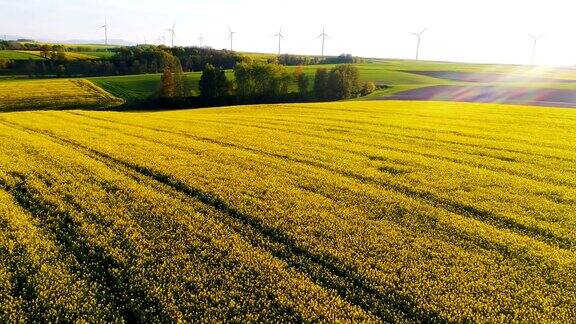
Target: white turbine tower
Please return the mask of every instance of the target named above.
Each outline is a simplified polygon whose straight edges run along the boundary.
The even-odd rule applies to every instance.
[[[229,27],[228,26],[229,33],[230,47],[230,51],[233,51],[233,43],[234,35],[237,33],[235,32]]]
[[[172,47],[174,47],[175,31],[175,27],[176,23],[174,23],[172,27],[172,28],[167,29],[166,31],[169,31],[171,34],[171,43]]]
[[[205,40],[203,36],[202,35],[201,33],[200,35],[197,39],[199,42],[199,46],[202,47],[203,47],[204,40]]]
[[[157,39],[158,45],[165,45],[165,43],[166,37],[162,35],[159,35]]]
[[[529,34],[533,41],[532,54],[532,62],[531,60],[532,65],[534,65],[536,60],[536,56],[538,41],[545,35],[537,35]]]
[[[273,36],[274,37],[278,37],[278,54],[280,57],[281,53],[281,42],[284,37],[282,34],[282,27],[280,27],[279,33]]]
[[[105,45],[108,45],[108,27],[107,20],[105,20],[105,24],[99,28],[104,28],[105,36]]]
[[[416,57],[415,59],[417,60],[419,59],[420,47],[421,43],[421,39],[423,35],[426,31],[426,29],[425,29],[418,33],[413,32],[411,34],[417,37]]]
[[[322,48],[321,57],[324,58],[325,40],[326,38],[330,38],[329,37],[325,32],[325,27],[323,26],[322,34],[321,34],[315,38],[319,39],[317,38],[322,38]]]

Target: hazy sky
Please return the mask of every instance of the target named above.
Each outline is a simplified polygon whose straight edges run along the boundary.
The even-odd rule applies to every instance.
[[[277,43],[272,37],[282,24],[285,37],[283,52],[298,54],[319,54],[321,47],[320,40],[315,38],[326,24],[326,33],[332,37],[327,40],[326,49],[327,54],[349,53],[360,56],[395,58],[414,58],[417,39],[409,33],[427,28],[422,42],[421,59],[479,62],[530,63],[532,43],[528,33],[545,34],[538,46],[537,62],[543,64],[569,65],[576,64],[576,0],[359,0],[355,1],[319,0],[48,0],[0,0],[0,34],[62,40],[75,39],[104,39],[103,30],[99,29],[106,18],[110,26],[109,37],[139,42],[157,43],[158,35],[170,36],[164,30],[176,22],[176,45],[197,45],[201,33],[205,39],[204,44],[217,48],[229,47],[227,25],[238,33],[235,38],[235,50],[276,53]]]

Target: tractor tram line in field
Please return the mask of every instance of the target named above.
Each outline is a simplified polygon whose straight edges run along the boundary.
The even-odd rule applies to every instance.
[[[137,127],[159,132],[164,132],[174,136],[179,136],[221,146],[248,151],[257,154],[288,161],[305,164],[316,168],[320,168],[330,172],[334,172],[346,177],[352,178],[362,183],[367,183],[400,193],[404,195],[427,203],[434,207],[443,209],[460,215],[474,218],[501,229],[507,229],[522,235],[527,235],[552,245],[565,249],[572,250],[576,245],[574,241],[542,228],[519,223],[513,219],[482,210],[470,205],[438,196],[431,192],[415,190],[403,184],[384,181],[354,172],[341,170],[326,163],[299,158],[283,154],[278,154],[233,143],[225,142],[213,139],[175,132],[157,128],[153,128],[127,123],[120,123],[126,126]],[[161,142],[131,133],[125,133],[115,128],[115,131],[127,136],[132,136],[190,153],[190,151],[170,142]],[[457,164],[463,164],[462,160],[441,158]],[[438,160],[438,156],[427,154],[420,155]],[[401,149],[401,153],[414,154],[414,152]],[[113,123],[120,122],[103,119],[99,120]],[[353,154],[361,154],[360,152],[347,150]],[[390,147],[378,147],[389,149],[398,149]],[[479,165],[470,165],[475,168]],[[491,170],[498,173],[498,170]]]
[[[502,229],[506,229],[518,232],[517,233],[531,236],[535,239],[539,239],[550,244],[569,249],[575,244],[571,241],[557,236],[551,232],[537,227],[530,227],[488,212],[479,210],[471,206],[466,205],[435,196],[429,192],[420,192],[410,189],[405,186],[379,181],[375,179],[348,172],[343,172],[339,170],[320,163],[313,163],[307,160],[297,159],[283,155],[278,155],[228,143],[216,142],[212,139],[200,138],[200,140],[219,145],[223,145],[231,148],[248,150],[254,153],[267,155],[274,158],[285,159],[293,162],[306,164],[318,168],[322,168],[331,172],[336,172],[346,177],[352,178],[362,183],[370,183],[402,194],[425,202],[437,208],[443,208],[446,210],[463,216],[472,217]],[[184,148],[167,143],[151,141],[163,145],[173,146],[178,149],[182,150]],[[152,139],[131,134],[125,134],[150,141]]]
[[[425,320],[432,318],[426,316],[424,311],[413,311],[409,300],[402,296],[390,297],[382,295],[363,283],[361,279],[350,281],[351,270],[347,270],[340,265],[332,264],[329,259],[325,259],[297,246],[293,241],[274,229],[268,228],[255,218],[236,210],[225,202],[160,173],[116,158],[55,135],[14,124],[10,125],[26,132],[44,137],[67,148],[82,152],[88,157],[101,162],[117,172],[121,170],[138,182],[145,183],[144,178],[157,182],[200,202],[222,213],[224,217],[211,216],[217,221],[233,229],[255,247],[266,251],[295,269],[303,272],[320,285],[332,285],[325,288],[330,291],[335,290],[345,299],[349,299],[352,304],[363,303],[374,308],[375,313],[389,320],[398,320],[407,315],[415,319]],[[19,174],[13,174],[23,182],[13,187],[0,182],[4,189],[13,194],[19,204],[40,219],[68,220],[66,225],[56,228],[52,233],[68,235],[74,220],[57,210],[48,203],[40,202],[40,196],[25,187],[25,177]],[[142,312],[148,309],[162,310],[161,305],[144,304],[146,309],[140,309],[134,304],[124,305],[129,297],[136,297],[133,292],[122,290],[116,292],[107,290],[105,292],[117,298],[123,297],[116,306],[127,311]],[[97,259],[95,255],[75,255],[80,260],[92,260],[89,265],[100,265],[103,269],[82,269],[88,273],[99,273],[108,268],[113,268],[114,260]],[[76,235],[72,237],[67,237],[62,241],[71,244],[78,252],[92,250],[81,243],[80,236]],[[125,287],[114,282],[114,278],[102,279],[104,283],[109,282],[111,288]],[[123,319],[128,320],[137,318],[128,313],[121,313]],[[158,318],[171,318],[165,314],[152,314]],[[145,301],[147,296],[138,294],[139,301]],[[356,318],[370,319],[370,316],[360,316]],[[74,205],[80,214],[85,212]],[[31,209],[34,203],[39,208]],[[90,278],[99,282],[99,278]],[[400,311],[396,312],[397,307]]]
[[[201,121],[205,123],[224,124],[259,129],[264,129],[276,132],[284,132],[287,134],[295,134],[317,139],[323,139],[331,141],[339,142],[338,148],[342,151],[357,155],[363,155],[362,152],[345,148],[342,144],[360,144],[386,150],[409,154],[417,155],[429,158],[462,164],[493,171],[498,173],[503,172],[531,180],[571,187],[576,187],[576,183],[528,173],[514,169],[499,167],[479,161],[468,161],[461,158],[454,158],[443,155],[427,153],[408,149],[404,149],[389,145],[377,144],[377,145],[364,141],[354,141],[350,139],[340,140],[332,136],[325,135],[322,129],[314,130],[315,133],[306,132],[251,123],[234,122],[229,120],[224,121],[206,120]],[[428,143],[440,143],[447,144],[445,149],[454,153],[461,153],[461,150],[457,150],[452,146],[457,146],[465,148],[471,147],[490,150],[503,151],[508,153],[521,154],[527,158],[537,156],[548,159],[557,159],[566,162],[576,162],[576,160],[555,156],[536,154],[531,154],[526,151],[494,147],[489,147],[478,144],[460,142],[420,136],[394,133],[371,129],[357,128],[348,128],[351,130],[359,130],[366,134],[378,134],[395,141],[399,138],[413,139]],[[113,122],[119,124],[173,134],[180,134],[185,137],[191,137],[191,135],[184,133],[177,133],[160,128],[154,128],[146,127],[129,123],[124,123],[82,114],[78,115],[103,121]],[[497,155],[489,155],[478,153],[466,153],[485,158],[486,157],[507,162],[518,162],[510,158]],[[550,167],[535,161],[528,161],[526,162],[539,167]],[[214,141],[213,139],[207,138],[196,138],[200,140]],[[402,144],[413,144],[413,142],[403,141]],[[310,125],[318,126],[318,123],[307,123]],[[275,124],[285,126],[286,124],[277,123]],[[275,125],[272,123],[267,121],[266,124]]]
[[[535,156],[542,157],[548,159],[555,159],[567,162],[576,163],[576,159],[569,159],[558,156],[541,154],[537,152],[524,151],[502,147],[502,144],[517,144],[519,139],[515,139],[507,143],[502,140],[491,137],[487,137],[482,140],[491,141],[492,146],[488,146],[466,142],[458,142],[454,140],[445,140],[437,137],[438,134],[450,135],[478,140],[479,134],[464,134],[460,132],[455,133],[451,131],[433,130],[429,128],[420,128],[410,127],[406,125],[401,126],[397,126],[389,124],[385,125],[374,123],[373,126],[381,126],[377,129],[371,128],[353,127],[346,125],[346,132],[354,131],[360,131],[366,134],[377,134],[388,135],[392,138],[405,138],[421,140],[426,142],[447,144],[448,149],[454,145],[466,147],[472,147],[489,150],[499,151],[516,154],[522,154],[530,157]],[[272,130],[284,131],[286,130],[275,127],[267,126],[266,125],[273,125],[290,126],[300,124],[319,128],[319,126],[324,127],[341,126],[343,121],[332,118],[322,118],[314,115],[315,120],[309,121],[287,120],[283,122],[276,117],[271,119],[265,118],[251,119],[265,122],[265,125],[246,122],[214,120],[202,120],[203,122],[220,123],[225,122],[231,125],[239,125],[249,127]],[[406,131],[430,132],[430,136],[414,135],[382,130],[383,125],[385,128]],[[336,140],[334,137],[330,137],[326,135],[319,129],[313,136],[320,138]],[[546,146],[546,143],[535,143],[526,141],[526,144],[531,145],[531,149],[538,147]],[[572,152],[572,148],[566,148],[547,146],[555,151],[562,150]],[[345,124],[351,124],[366,125],[366,122],[348,120]],[[318,121],[332,121],[336,124],[318,124]],[[308,133],[300,132],[289,130],[297,134],[307,135]],[[183,120],[161,118],[165,120],[181,121]],[[487,156],[497,158],[506,159],[499,156]]]
[[[340,144],[360,144],[370,147],[425,157],[438,160],[450,162],[493,171],[499,173],[505,172],[505,173],[531,180],[576,188],[576,183],[565,180],[554,179],[536,174],[528,174],[522,171],[503,167],[499,167],[477,161],[468,161],[461,158],[454,158],[443,155],[427,153],[408,149],[402,149],[391,145],[375,144],[359,141],[354,141],[350,139],[340,140]],[[500,151],[517,154],[521,154],[528,158],[532,157],[530,155],[576,163],[574,159],[569,159],[553,156],[534,154],[524,151],[493,147],[489,147],[478,144],[467,143],[437,139],[433,139],[423,136],[409,135],[370,129],[356,128],[348,128],[363,131],[366,135],[373,134],[378,134],[384,137],[392,140],[403,139],[413,139],[428,143],[441,143],[446,144],[446,150],[453,153],[458,153],[463,152],[452,147],[457,146],[465,148],[473,147],[481,149]],[[318,139],[323,139],[331,141],[339,141],[335,138],[324,134],[324,129],[313,130],[317,133],[297,131],[292,129],[284,129],[270,126],[256,125],[250,123],[234,122],[228,120],[224,122],[228,125],[241,126],[248,128],[264,129],[276,132],[284,132],[288,134],[296,134]],[[478,153],[470,153],[468,154],[499,160],[506,162],[516,162],[518,161],[497,155],[490,155]],[[340,151],[358,155],[364,155],[360,151],[348,149],[343,146],[339,146]],[[218,124],[223,124],[223,121],[206,120],[202,122]],[[534,161],[530,161],[531,165],[542,167],[549,167]],[[284,126],[288,124],[268,122],[267,120],[266,124],[271,125],[280,125]],[[309,125],[319,126],[319,123],[309,123]],[[412,144],[405,140],[401,144]],[[150,128],[151,129],[160,131],[160,129]],[[367,158],[372,158],[370,154]],[[136,125],[130,124],[132,126],[137,127]],[[190,135],[183,134],[185,137]],[[330,125],[322,125],[328,127]]]
[[[372,288],[372,283],[366,283],[356,272],[337,260],[332,260],[331,256],[317,255],[301,246],[294,240],[275,228],[270,228],[257,218],[237,210],[222,199],[203,192],[169,176],[160,172],[125,161],[67,139],[52,134],[12,124],[25,131],[47,137],[53,141],[62,145],[79,151],[89,157],[105,164],[114,170],[125,169],[124,173],[134,172],[141,176],[151,179],[217,210],[234,221],[219,218],[215,219],[231,227],[255,247],[262,249],[277,258],[285,262],[289,266],[305,274],[317,284],[328,290],[334,290],[345,300],[376,316],[384,321],[396,321],[403,318],[412,321],[420,321],[432,323],[438,323],[443,321],[439,315],[417,308],[413,301],[407,296],[397,293],[391,288],[383,292]],[[23,204],[33,204],[30,200],[23,199]],[[39,204],[47,209],[51,213],[51,206]],[[95,261],[105,265],[113,262],[109,260],[105,262]],[[113,295],[117,297],[122,296],[122,292]],[[117,283],[112,283],[111,287],[118,287]],[[95,258],[91,256],[80,258],[84,259]],[[132,316],[123,316],[128,320]],[[76,237],[72,242],[78,242]]]

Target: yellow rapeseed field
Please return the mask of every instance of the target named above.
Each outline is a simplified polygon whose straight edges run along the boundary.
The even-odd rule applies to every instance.
[[[0,114],[0,322],[24,321],[155,322],[188,321],[242,321],[491,322],[572,322],[576,317],[576,110],[478,104],[407,102],[344,102],[320,104],[269,105],[165,112],[130,112],[50,111]]]
[[[11,111],[30,110],[47,109],[61,109],[102,108],[116,106],[124,102],[120,99],[115,97],[86,80],[76,79],[45,79],[43,80],[10,80],[0,82],[0,112]]]

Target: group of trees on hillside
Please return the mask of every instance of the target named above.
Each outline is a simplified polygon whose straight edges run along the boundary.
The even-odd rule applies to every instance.
[[[171,57],[176,57],[180,62],[183,72],[201,71],[208,64],[225,69],[232,69],[235,65],[243,60],[242,55],[228,50],[215,50],[210,48],[198,47],[173,47],[146,45],[141,46],[127,47],[119,48],[116,55],[113,60],[121,62],[129,69],[139,71],[143,73],[151,72],[156,73],[158,69],[162,70],[167,61],[166,52]]]
[[[54,44],[48,44],[35,42],[31,40],[21,40],[17,41],[9,40],[11,41],[0,40],[0,50],[14,50],[37,51],[41,51],[44,49],[48,48],[51,50],[55,51],[59,48],[67,52],[100,52],[115,51],[115,48],[96,47],[90,46],[82,46],[80,45],[76,46],[72,45]]]
[[[330,70],[323,68],[317,68],[313,88],[314,97],[318,99],[329,100],[337,100],[353,98],[362,95],[366,95],[374,91],[377,87],[371,82],[361,83],[358,67],[348,64],[345,64],[336,66]]]
[[[80,46],[56,45],[10,41],[0,41],[0,49],[13,50],[23,50],[39,52],[43,60],[3,60],[1,74],[24,74],[32,76],[86,76],[119,75],[151,73],[163,73],[165,65],[170,64],[171,57],[175,57],[179,60],[183,72],[202,71],[209,64],[215,67],[225,69],[234,69],[239,63],[255,61],[252,57],[228,50],[217,50],[205,47],[173,47],[146,45],[104,48]],[[325,58],[284,54],[261,60],[264,62],[289,66],[320,64],[332,64],[357,63],[362,60],[349,54]],[[74,59],[66,53],[71,52],[80,52],[85,50],[98,51],[107,51],[113,54],[109,59]]]
[[[282,65],[291,66],[309,65],[330,64],[342,64],[363,63],[363,59],[353,56],[349,54],[344,54],[334,57],[324,57],[310,56],[298,55],[284,54],[279,56],[268,59],[268,63],[277,63]]]
[[[272,63],[258,62],[243,62],[236,65],[233,71],[234,77],[233,81],[228,80],[225,72],[222,68],[207,64],[199,81],[200,97],[205,103],[228,103],[232,102],[259,103],[289,101],[325,101],[347,99],[368,94],[376,89],[374,83],[361,83],[358,68],[348,64],[336,66],[329,70],[325,68],[318,68],[314,76],[307,74],[302,66],[296,67],[292,73],[284,66]],[[179,68],[176,64],[176,71],[165,72],[163,78],[163,88],[161,92],[163,97],[178,98],[178,91],[171,90],[173,86],[171,80],[177,76]]]
[[[171,64],[172,57],[177,57],[184,72],[201,71],[207,64],[226,69],[231,69],[245,58],[241,55],[232,51],[192,47],[188,48],[178,47],[170,48],[163,46],[146,45],[129,47],[114,48],[114,55],[109,59],[93,59],[71,60],[67,59],[68,47],[61,45],[41,45],[33,50],[39,51],[43,60],[15,60],[7,61],[4,73],[35,75],[67,75],[72,76],[81,75],[85,76],[118,75],[153,73],[162,73],[166,65]]]
[[[228,80],[227,79],[225,71],[222,68],[216,67],[210,64],[207,64],[203,72],[199,82],[199,89],[202,97],[206,99],[210,99],[221,98],[228,96],[232,91],[233,87],[233,83]]]
[[[263,99],[276,98],[286,96],[292,80],[291,76],[287,71],[285,67],[281,65],[257,62],[251,63],[241,63],[236,66],[234,70],[236,93],[240,98]]]

